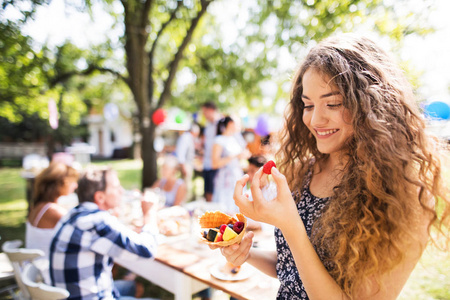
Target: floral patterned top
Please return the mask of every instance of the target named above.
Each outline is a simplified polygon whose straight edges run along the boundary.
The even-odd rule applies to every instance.
[[[298,273],[293,256],[287,243],[280,229],[275,228],[275,238],[277,249],[277,262],[276,266],[277,276],[281,284],[278,292],[277,299],[301,300],[305,300],[309,299]],[[300,216],[304,224],[308,237],[311,237],[311,231],[315,220],[320,217],[323,209],[330,198],[319,198],[312,195],[309,188],[312,176],[313,167],[312,169],[313,161],[311,161],[309,170],[306,175],[302,188],[301,193],[297,192],[292,195],[297,202],[297,208]],[[297,201],[299,196],[301,201]],[[322,256],[319,252],[319,257],[323,257]]]

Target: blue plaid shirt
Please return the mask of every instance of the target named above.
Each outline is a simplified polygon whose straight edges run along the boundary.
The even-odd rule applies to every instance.
[[[119,222],[117,218],[106,211],[99,210],[95,203],[87,202],[79,205],[73,209],[64,217],[60,220],[57,226],[57,232],[50,246],[50,274],[52,285],[67,289],[70,294],[69,299],[73,300],[98,299],[115,299],[120,296],[114,289],[112,274],[113,259],[117,258],[132,261],[140,257],[151,258],[155,256],[157,247],[155,229],[145,225],[140,235]]]

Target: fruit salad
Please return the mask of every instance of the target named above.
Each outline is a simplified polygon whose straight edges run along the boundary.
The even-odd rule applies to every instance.
[[[199,224],[202,229],[200,241],[207,244],[222,246],[228,246],[240,242],[244,234],[247,225],[247,221],[244,215],[238,213],[235,218],[219,211],[207,212],[199,218]]]

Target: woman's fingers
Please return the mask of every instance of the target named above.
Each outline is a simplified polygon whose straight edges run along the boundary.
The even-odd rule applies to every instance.
[[[274,167],[272,167],[272,171],[271,173],[274,180],[277,185],[279,191],[288,191],[290,195],[290,192],[289,187],[285,176],[278,171],[279,170]]]
[[[252,245],[254,234],[253,232],[248,232],[243,238],[240,243],[241,244],[235,244],[228,247],[225,247],[221,248],[221,250],[222,254],[226,257],[228,261],[236,265],[240,265],[242,264],[247,260],[250,249]]]
[[[262,182],[263,168],[262,166],[254,175],[252,182],[251,189],[252,194],[254,201],[257,201],[262,199],[261,184]]]
[[[253,205],[251,201],[249,201],[248,196],[244,195],[243,194],[243,189],[247,183],[249,177],[246,173],[241,179],[236,182],[235,188],[233,196],[235,203],[239,208],[241,213],[245,214],[243,215],[251,214],[252,208],[251,210],[252,205]]]
[[[245,174],[242,178],[237,181],[235,186],[233,198],[235,199],[238,197],[242,196],[244,187],[245,187],[249,178],[249,175],[247,174]]]

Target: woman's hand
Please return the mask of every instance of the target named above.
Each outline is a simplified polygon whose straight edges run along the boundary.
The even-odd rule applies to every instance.
[[[234,199],[236,204],[244,215],[254,220],[271,224],[281,229],[286,228],[293,218],[299,218],[298,212],[295,202],[292,197],[285,176],[280,173],[274,166],[272,169],[272,176],[277,186],[277,197],[269,201],[263,198],[261,188],[263,187],[262,182],[266,177],[263,172],[261,167],[255,174],[251,185],[251,189],[253,201],[251,201],[243,194],[243,190],[248,180],[248,175],[244,175],[241,179],[237,181],[234,193]]]
[[[219,247],[222,254],[227,260],[229,262],[236,266],[240,266],[248,259],[250,255],[250,251],[252,244],[254,234],[251,230],[250,232],[246,233],[242,239],[240,243],[231,245],[226,247],[221,247],[212,245],[208,246],[213,250]]]

